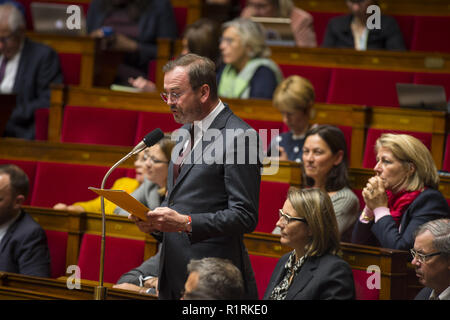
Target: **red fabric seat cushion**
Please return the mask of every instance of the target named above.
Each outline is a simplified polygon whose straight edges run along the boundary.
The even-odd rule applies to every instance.
[[[255,278],[257,286],[259,299],[262,299],[264,295],[275,267],[279,259],[278,258],[270,257],[255,255],[250,255],[250,260],[255,274]]]
[[[60,52],[62,53],[58,53],[59,58],[63,75],[64,83],[70,85],[79,85],[81,76],[80,69],[81,71],[81,54],[71,53],[66,53]]]
[[[384,133],[408,134],[422,141],[423,144],[431,151],[431,143],[432,135],[431,133],[415,132],[404,131],[383,129],[378,129],[370,128],[367,133],[366,143],[365,148],[363,160],[363,168],[374,168],[376,164],[376,160],[375,145],[377,139]]]
[[[163,132],[172,132],[180,127],[182,125],[174,121],[172,113],[147,112],[140,112],[138,115],[136,135],[136,138],[134,142],[136,144],[141,141],[146,134],[159,127]]]
[[[379,289],[373,288],[374,289],[369,289],[367,285],[367,279],[374,273],[366,273],[368,272],[362,270],[352,269],[357,300],[379,300]]]
[[[130,110],[108,109],[103,108],[83,107],[67,106],[64,111],[61,142],[65,142],[95,144],[123,146],[129,146],[134,145],[138,115],[137,111]]]
[[[258,224],[254,231],[262,232],[271,233],[276,226],[279,216],[278,210],[282,208],[286,199],[288,189],[291,186],[287,183],[268,181],[261,181],[259,203],[259,213]]]
[[[327,103],[367,105],[374,106],[384,106],[399,107],[397,96],[396,83],[413,83],[413,74],[409,72],[402,72],[371,70],[346,69],[337,68],[332,71]]]
[[[51,278],[57,278],[66,275],[66,259],[67,249],[68,233],[59,231],[49,230],[45,230],[47,238],[47,241],[51,259]]]
[[[314,88],[316,97],[315,102],[326,102],[330,80],[331,74],[331,68],[323,67],[304,66],[296,65],[280,65],[280,68],[283,73],[284,77],[286,78],[292,75],[298,75],[307,79],[310,81]]]
[[[450,35],[450,16],[417,16],[416,18],[413,38],[411,46],[411,50],[421,51],[425,51],[450,52]]]
[[[45,141],[48,140],[48,131],[49,113],[49,109],[47,108],[40,108],[35,111],[35,140]]]
[[[101,166],[82,165],[62,163],[40,162],[37,166],[35,181],[31,203],[32,206],[51,207],[60,202],[70,204],[80,201],[86,201],[98,197],[95,193],[87,188],[91,186],[99,188],[103,178],[109,168]],[[109,177],[105,187],[109,189],[118,178],[126,176],[127,169],[123,168],[117,168]]]
[[[141,240],[136,240],[106,236],[105,241],[104,281],[110,283],[116,283],[121,275],[139,266],[144,261],[144,252],[145,242]],[[80,269],[82,279],[97,281],[99,280],[101,241],[101,235],[84,234],[80,248],[80,252],[78,262]]]

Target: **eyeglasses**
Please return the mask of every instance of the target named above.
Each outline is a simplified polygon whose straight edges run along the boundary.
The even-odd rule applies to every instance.
[[[235,40],[234,38],[226,37],[221,37],[220,39],[220,43],[224,42],[228,45],[231,45]]]
[[[1,37],[0,36],[0,41],[1,43],[5,43],[12,40],[16,35],[16,33],[15,32],[11,33],[9,36]]]
[[[171,92],[170,93],[162,92],[160,95],[162,99],[165,103],[169,103],[168,102],[170,98],[173,103],[176,103],[178,100],[185,92],[181,93],[177,93]]]
[[[163,163],[167,164],[170,162],[168,161],[160,160],[155,158],[155,157],[147,155],[148,154],[144,154],[143,157],[143,161],[145,161],[149,160],[152,164],[156,164]]]
[[[410,249],[410,252],[413,258],[414,260],[414,258],[420,262],[421,263],[426,263],[426,261],[430,258],[434,256],[440,255],[441,253],[442,252],[437,252],[424,255],[424,254],[419,253],[415,250],[414,249]]]
[[[305,218],[295,217],[290,216],[286,214],[281,210],[283,209],[279,209],[279,217],[283,223],[285,225],[289,224],[292,220],[299,221],[304,223],[307,224],[307,220]]]

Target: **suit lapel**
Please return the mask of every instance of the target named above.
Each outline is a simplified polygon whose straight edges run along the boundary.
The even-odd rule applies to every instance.
[[[21,54],[14,84],[13,88],[13,92],[20,92],[20,88],[23,87],[24,80],[23,77],[25,77],[26,73],[26,62],[29,61],[28,56],[30,53],[29,44],[29,40],[25,37],[23,48]]]
[[[17,228],[20,220],[23,218],[24,212],[23,210],[22,210],[16,220],[10,225],[2,239],[0,243],[0,252],[3,252],[7,244],[11,238],[14,232]]]
[[[286,296],[286,300],[293,300],[296,295],[299,294],[312,279],[314,276],[314,271],[317,267],[318,263],[318,259],[311,257],[306,260],[304,264],[301,268],[299,273],[295,276],[294,280],[289,289]]]

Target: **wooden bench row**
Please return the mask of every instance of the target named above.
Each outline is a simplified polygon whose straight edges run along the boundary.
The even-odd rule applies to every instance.
[[[320,124],[329,124],[351,128],[350,163],[352,167],[361,167],[365,149],[366,133],[368,128],[388,130],[395,130],[426,133],[431,135],[431,143],[430,147],[436,166],[442,168],[446,130],[446,113],[441,111],[417,110],[383,107],[367,107],[356,105],[338,105],[317,103],[314,107],[315,111],[310,122]],[[49,113],[48,140],[55,142],[62,141],[63,116],[65,106],[91,107],[152,112],[156,114],[169,114],[170,110],[157,93],[137,93],[117,92],[96,88],[66,87],[56,86],[52,88],[51,105]],[[263,129],[265,122],[275,122],[282,126],[282,118],[280,113],[276,111],[269,100],[259,100],[223,99],[239,117],[246,120],[259,122]],[[145,127],[146,132],[155,128],[153,127]],[[143,136],[141,131],[138,135]]]

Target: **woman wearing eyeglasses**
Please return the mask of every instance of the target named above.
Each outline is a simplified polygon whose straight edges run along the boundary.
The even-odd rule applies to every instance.
[[[287,199],[279,213],[279,219],[276,225],[281,229],[280,243],[293,249],[293,251],[284,255],[277,263],[264,296],[265,300],[346,300],[355,299],[355,291],[352,271],[349,265],[337,255],[340,248],[339,236],[336,218],[332,204],[328,194],[319,189],[303,189],[289,188]]]
[[[444,197],[438,189],[439,177],[431,154],[421,141],[409,135],[399,134],[383,134],[376,142],[375,148],[377,155],[377,163],[374,169],[376,173],[375,177],[370,178],[362,193],[366,205],[353,230],[352,242],[402,250],[408,250],[413,247],[415,230],[421,225],[429,221],[450,216],[449,207]]]

